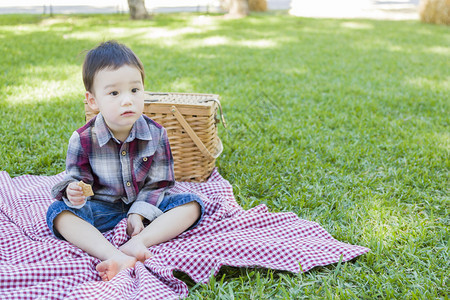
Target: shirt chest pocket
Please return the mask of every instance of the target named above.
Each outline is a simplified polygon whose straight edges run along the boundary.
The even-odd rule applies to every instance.
[[[142,156],[134,160],[134,170],[137,182],[141,182],[145,180],[146,179],[152,164],[153,159],[153,155],[148,155],[150,156]]]
[[[142,183],[146,181],[149,172],[153,163],[154,157],[156,151],[156,147],[151,140],[150,142],[140,144],[136,155],[133,160],[133,165],[135,177],[138,183]]]

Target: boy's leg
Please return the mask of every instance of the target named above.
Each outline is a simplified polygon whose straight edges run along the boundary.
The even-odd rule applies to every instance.
[[[99,230],[89,223],[69,211],[63,211],[54,219],[54,227],[66,240],[86,252],[90,255],[102,260],[102,263],[98,264],[96,268],[103,280],[109,280],[122,270],[127,268],[134,267],[137,259],[122,252],[113,246],[103,235]]]
[[[167,241],[177,236],[182,233],[197,221],[201,215],[201,207],[198,202],[193,201],[180,206],[175,207],[165,212],[149,224],[146,228],[123,245],[119,249],[128,255],[136,257],[142,261],[151,256],[148,247]]]

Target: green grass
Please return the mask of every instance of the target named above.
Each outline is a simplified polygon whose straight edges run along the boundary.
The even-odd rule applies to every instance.
[[[243,20],[226,20],[214,15],[204,17],[196,14],[157,15],[152,21],[130,22],[126,16],[58,16],[51,18],[36,16],[0,16],[0,41],[2,48],[0,59],[0,168],[15,176],[26,174],[52,175],[63,171],[67,142],[72,132],[84,123],[83,90],[80,67],[84,51],[107,39],[114,38],[129,45],[143,61],[147,72],[146,90],[217,93],[221,96],[229,128],[219,130],[225,149],[217,163],[223,176],[232,183],[238,202],[246,209],[264,203],[273,211],[293,211],[302,218],[317,221],[338,240],[371,248],[371,252],[352,262],[317,268],[300,275],[277,271],[226,267],[207,285],[197,285],[185,275],[178,275],[190,285],[190,299],[298,299],[303,298],[362,299],[449,299],[449,254],[450,52],[450,27],[428,25],[413,21],[334,20],[297,18],[279,14],[255,14]]]

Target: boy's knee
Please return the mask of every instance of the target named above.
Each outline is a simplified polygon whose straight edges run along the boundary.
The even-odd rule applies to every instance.
[[[190,207],[191,211],[189,213],[192,217],[193,223],[191,227],[187,230],[195,228],[203,218],[204,209],[203,204],[203,202],[199,199],[197,200],[200,202],[194,201],[187,203]]]
[[[190,202],[183,204],[178,207],[183,208],[183,210],[187,210],[191,213],[198,212],[199,214],[201,210],[201,206],[197,202],[193,201],[191,202]]]
[[[74,219],[72,218],[77,218],[82,219],[92,224],[93,224],[92,212],[87,204],[80,209],[74,209],[69,207],[62,201],[54,201],[49,207],[47,212],[46,221],[48,226],[51,231],[56,237],[60,239],[64,239],[59,233],[60,229],[65,226],[69,226]]]
[[[188,203],[185,205],[189,205],[191,207],[189,208],[193,210],[193,212],[194,212],[198,215],[200,215],[201,211],[201,206],[198,202],[194,201],[193,201]]]
[[[73,218],[71,217],[77,216],[71,212],[67,210],[61,212],[54,218],[53,223],[56,228],[58,228],[61,223],[62,222],[66,219],[69,218]]]
[[[194,194],[190,194],[191,200],[190,198],[191,202],[186,203],[191,205],[191,207],[200,213],[203,209],[203,204],[202,200],[198,196]]]
[[[63,229],[68,226],[71,222],[70,218],[76,217],[76,215],[69,211],[65,210],[60,212],[51,218],[47,220],[48,226],[51,231],[56,237],[60,239],[65,240],[65,239],[60,233],[61,229]]]

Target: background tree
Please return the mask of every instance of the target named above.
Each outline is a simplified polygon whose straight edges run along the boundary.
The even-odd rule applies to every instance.
[[[227,15],[225,16],[229,17],[234,18],[244,17],[248,15],[249,13],[249,5],[248,0],[222,0],[222,5],[224,9],[228,11]]]
[[[250,11],[267,11],[267,1],[265,0],[248,0],[249,8]]]
[[[133,19],[145,19],[150,18],[150,17],[145,7],[145,0],[128,0],[128,4],[130,13],[130,18]]]
[[[450,25],[450,0],[421,0],[420,5],[420,17],[422,21],[428,23],[443,24]]]

